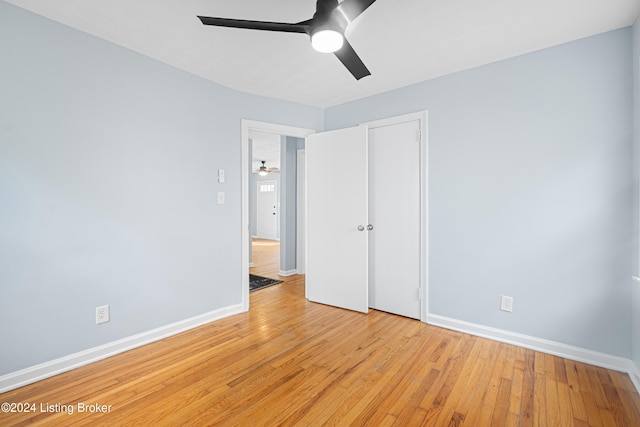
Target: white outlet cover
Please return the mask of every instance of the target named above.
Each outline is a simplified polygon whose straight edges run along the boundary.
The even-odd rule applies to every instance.
[[[109,305],[106,305],[97,307],[95,312],[96,316],[96,324],[100,324],[105,323],[110,321],[110,312]]]
[[[513,308],[513,297],[507,296],[502,296],[501,299],[501,303],[500,310],[508,312],[512,312]]]

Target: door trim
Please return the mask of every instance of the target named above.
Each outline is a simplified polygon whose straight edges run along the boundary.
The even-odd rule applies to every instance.
[[[242,249],[241,262],[241,298],[243,310],[248,312],[249,308],[249,247],[250,243],[249,222],[249,188],[250,182],[249,178],[250,168],[249,158],[250,154],[249,149],[249,131],[255,131],[270,132],[276,134],[302,138],[306,138],[309,134],[316,133],[315,130],[244,119],[241,119],[241,126],[241,202],[241,245]]]
[[[420,291],[421,295],[420,304],[420,321],[427,323],[428,317],[428,253],[428,111],[421,111],[364,123],[369,129],[376,128],[418,120],[420,124],[420,162],[419,166],[420,170],[420,229],[419,233],[420,237]]]
[[[306,195],[305,189],[306,159],[306,153],[305,148],[297,150],[297,178],[296,182],[297,186],[297,202],[296,221],[297,219],[296,230],[297,235],[296,242],[296,268],[297,274],[305,274],[306,266],[305,254],[306,236],[304,232],[305,228],[306,220],[305,199]]]

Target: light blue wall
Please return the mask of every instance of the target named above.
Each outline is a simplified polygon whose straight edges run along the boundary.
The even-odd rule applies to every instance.
[[[281,239],[280,252],[280,271],[292,271],[296,269],[296,239],[297,235],[296,231],[297,197],[297,151],[300,141],[304,141],[304,139],[287,136],[281,136],[281,177],[282,181],[281,190],[280,208],[281,215],[280,220],[280,235]]]
[[[638,127],[638,58],[640,50],[639,27],[616,31],[323,110],[240,93],[183,72],[130,51],[0,2],[0,320],[2,345],[0,375],[230,305],[241,303],[240,119],[248,119],[316,129],[333,129],[419,110],[429,110],[430,249],[429,268],[429,311],[437,314],[632,358],[640,365],[640,289],[628,286],[637,262],[627,255],[634,252],[632,145],[640,146]],[[110,303],[113,321],[101,326],[94,325],[94,307]],[[499,295],[515,297],[513,314],[498,311]],[[226,184],[217,184],[217,168],[226,169]],[[226,205],[215,204],[216,192],[226,191]],[[632,119],[632,81],[635,85],[635,115]]]
[[[632,183],[632,101],[631,28],[627,28],[466,71],[330,108],[325,111],[325,129],[334,129],[382,118],[423,110],[429,111],[429,313],[626,357],[631,357],[631,272],[633,192]],[[514,296],[513,314],[499,311],[500,295]]]
[[[640,185],[639,181],[640,173],[640,19],[639,17],[632,29],[633,35],[633,80],[634,84],[633,89],[634,103],[633,114],[634,146],[634,181],[636,188],[635,194],[634,231],[633,235],[635,239],[634,266],[634,272],[636,276],[640,276],[640,242],[638,239],[640,232]],[[633,283],[632,311],[633,315],[633,324],[632,328],[633,338],[632,342],[633,352],[633,360],[639,371],[640,369],[640,284]]]
[[[0,375],[227,306],[241,303],[241,118],[322,130],[323,110],[241,93],[186,73],[133,52],[0,2],[0,326]],[[112,322],[96,327],[94,307],[110,303]],[[217,184],[217,168],[226,169],[226,184]],[[226,191],[226,205],[216,205],[216,192]]]

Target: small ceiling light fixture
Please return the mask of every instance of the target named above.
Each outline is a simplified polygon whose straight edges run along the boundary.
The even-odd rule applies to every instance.
[[[311,44],[314,49],[322,53],[333,53],[339,50],[343,45],[344,41],[344,37],[342,33],[334,29],[323,26],[314,31],[311,36]]]
[[[258,175],[262,176],[266,176],[268,173],[268,171],[265,165],[265,161],[262,161],[262,166],[260,166],[258,173]]]

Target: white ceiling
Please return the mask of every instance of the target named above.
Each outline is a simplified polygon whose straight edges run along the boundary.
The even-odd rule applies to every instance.
[[[252,165],[252,171],[257,171],[260,167],[262,161],[265,161],[265,166],[268,168],[280,168],[281,156],[280,148],[281,136],[277,134],[266,132],[250,131],[249,136],[252,142],[252,154],[253,158]]]
[[[322,107],[326,107],[585,37],[632,25],[640,12],[640,0],[379,0],[351,24],[347,37],[373,75],[357,82],[332,54],[321,54],[313,50],[306,35],[203,26],[195,15],[288,22],[297,22],[311,18],[315,9],[315,0],[30,0],[6,0],[11,3],[226,86],[246,92]]]

